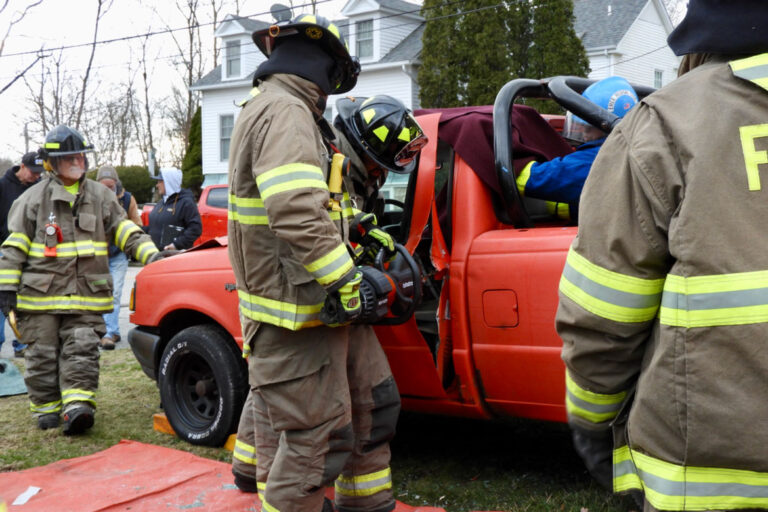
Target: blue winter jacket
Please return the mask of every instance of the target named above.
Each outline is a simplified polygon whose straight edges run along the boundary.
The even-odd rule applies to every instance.
[[[577,203],[591,166],[605,138],[601,138],[589,142],[577,147],[573,153],[544,162],[531,162],[523,169],[517,179],[518,190],[525,196],[560,203]]]

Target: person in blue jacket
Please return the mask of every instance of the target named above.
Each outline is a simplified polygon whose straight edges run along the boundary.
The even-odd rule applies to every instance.
[[[545,162],[532,161],[525,166],[516,179],[519,192],[524,196],[541,199],[554,203],[577,204],[583,187],[591,166],[608,134],[569,112],[566,117],[563,133],[563,137],[580,145],[570,154]],[[633,88],[624,78],[613,76],[594,83],[583,92],[582,96],[599,106],[621,118],[638,103],[638,97]],[[560,214],[562,210],[555,205],[555,210]]]

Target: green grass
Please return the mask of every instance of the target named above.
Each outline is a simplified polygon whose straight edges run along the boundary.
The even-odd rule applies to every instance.
[[[466,512],[476,510],[522,512],[624,512],[635,509],[630,499],[610,496],[592,481],[571,446],[570,435],[565,425],[528,421],[488,422],[402,413],[398,428],[398,433],[392,445],[392,466],[396,499],[413,506],[432,506],[444,508],[449,512]],[[97,396],[99,406],[94,427],[84,436],[64,437],[59,430],[39,431],[28,409],[27,395],[0,398],[0,471],[13,471],[47,464],[62,459],[86,455],[108,448],[123,438],[183,450],[206,458],[228,462],[232,454],[224,449],[193,446],[169,435],[156,432],[152,427],[152,414],[161,412],[156,384],[144,375],[129,349],[102,353],[100,387]]]

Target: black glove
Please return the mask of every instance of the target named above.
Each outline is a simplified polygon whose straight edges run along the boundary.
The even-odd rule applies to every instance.
[[[3,315],[7,317],[10,311],[16,309],[17,302],[16,293],[15,291],[10,291],[4,290],[0,292],[0,311],[2,311]]]
[[[320,313],[320,320],[326,325],[334,327],[348,324],[355,320],[360,314],[361,310],[361,304],[359,292],[359,288],[362,278],[362,273],[357,271],[355,275],[340,288],[335,292],[330,293],[327,297]]]
[[[148,258],[146,264],[147,265],[154,262],[177,254],[182,251],[176,250],[164,250],[155,253]]]
[[[350,241],[358,244],[363,247],[363,251],[358,258],[357,264],[372,264],[375,260],[377,253],[383,248],[386,253],[386,260],[389,261],[396,255],[394,241],[391,235],[378,227],[375,214],[362,212],[357,214],[350,224],[350,233],[349,237]]]
[[[604,430],[596,431],[588,430],[573,424],[571,424],[572,435],[574,447],[576,451],[583,460],[588,471],[597,482],[609,491],[613,491],[613,469],[612,465],[613,447],[613,436],[610,428]]]

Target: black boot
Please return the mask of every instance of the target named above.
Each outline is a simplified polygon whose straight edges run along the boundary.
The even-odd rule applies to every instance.
[[[321,512],[335,512],[335,509],[332,501],[326,497],[324,499],[322,510]]]
[[[234,476],[234,482],[240,491],[248,493],[257,493],[257,486],[256,481],[254,477],[247,476],[237,472],[233,468],[232,472]]]
[[[63,416],[64,421],[63,432],[66,435],[77,435],[92,427],[94,423],[94,409],[87,405],[79,405],[65,412]]]
[[[59,426],[59,413],[49,413],[38,416],[37,421],[37,425],[39,429],[44,430],[55,428]]]

